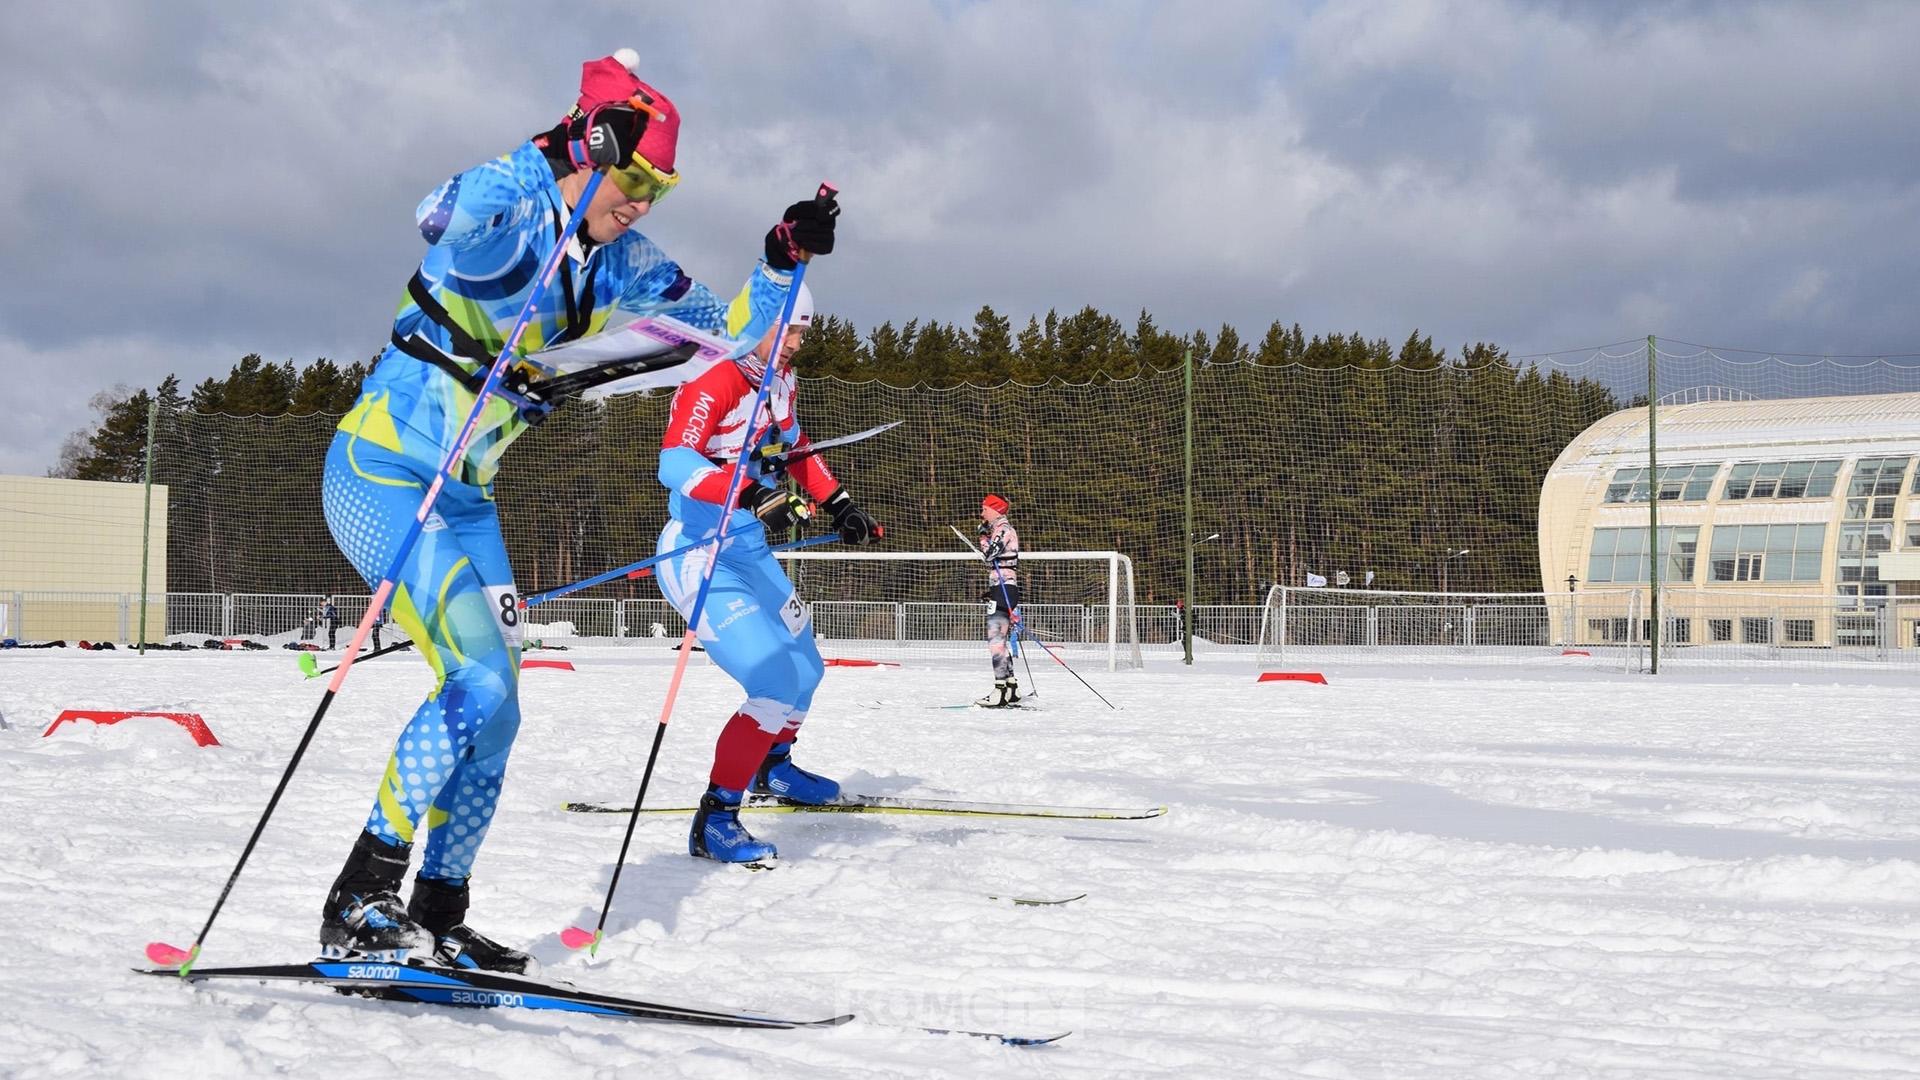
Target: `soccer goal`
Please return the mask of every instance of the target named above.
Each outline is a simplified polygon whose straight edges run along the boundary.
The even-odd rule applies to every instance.
[[[1646,635],[1638,592],[1604,594],[1405,592],[1274,585],[1269,590],[1261,616],[1259,662],[1265,664],[1287,661],[1464,662],[1586,662],[1580,666],[1618,666],[1637,671],[1644,654]]]
[[[897,655],[983,656],[988,572],[979,556],[968,552],[873,552],[850,550],[779,552],[800,597],[811,610],[816,634],[824,644],[882,657]],[[1115,551],[1021,552],[1022,614],[1025,630],[1070,661],[1099,657],[1109,670],[1143,667],[1133,565],[1129,556]]]

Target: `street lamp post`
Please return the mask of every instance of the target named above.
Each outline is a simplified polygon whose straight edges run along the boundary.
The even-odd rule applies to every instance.
[[[1216,532],[1200,540],[1193,540],[1190,532],[1185,552],[1186,557],[1187,583],[1186,595],[1182,597],[1180,623],[1183,646],[1184,663],[1190,666],[1193,662],[1192,635],[1193,607],[1192,598],[1194,571],[1194,550],[1200,545],[1220,538],[1220,534]]]
[[[1456,550],[1449,548],[1445,557],[1442,562],[1442,594],[1449,593],[1449,571],[1451,560],[1457,557],[1465,556],[1470,553],[1470,548],[1464,548]]]

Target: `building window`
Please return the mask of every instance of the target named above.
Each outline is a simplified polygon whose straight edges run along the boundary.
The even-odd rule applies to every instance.
[[[1754,498],[1826,498],[1832,495],[1841,462],[1836,459],[1759,463],[1737,463],[1732,468],[1723,495],[1724,501]]]
[[[1698,502],[1707,500],[1720,467],[1718,463],[1706,464],[1662,466],[1659,471],[1660,501]],[[1616,471],[1604,497],[1606,503],[1647,502],[1649,497],[1648,468],[1624,468]]]
[[[1869,605],[1869,598],[1887,595],[1887,586],[1878,579],[1878,555],[1893,548],[1895,503],[1910,457],[1891,458],[1862,458],[1857,462],[1848,487],[1839,534],[1836,574],[1839,583],[1835,592],[1852,598],[1856,606]],[[1910,524],[1906,536],[1910,543],[1917,538]]]
[[[1710,580],[1717,582],[1767,581],[1772,582],[1818,582],[1821,577],[1826,527],[1821,524],[1777,524],[1773,525],[1717,525],[1713,528],[1710,561]]]
[[[1746,644],[1770,644],[1773,640],[1771,619],[1764,617],[1743,617],[1740,619],[1742,634],[1742,642]]]
[[[1590,639],[1608,643],[1627,641],[1629,622],[1624,616],[1614,618],[1591,618],[1587,620]]]
[[[1590,553],[1587,580],[1591,583],[1624,583],[1643,584],[1649,581],[1649,561],[1646,554],[1646,530],[1642,528],[1595,528]],[[1691,583],[1694,579],[1699,530],[1698,526],[1664,527],[1660,530],[1660,548],[1665,560],[1662,566],[1662,582]]]
[[[1811,644],[1815,639],[1815,620],[1806,618],[1791,618],[1782,620],[1783,638],[1787,643],[1802,644]]]
[[[1714,642],[1733,642],[1733,620],[1724,618],[1708,619],[1709,634],[1710,640]]]
[[[1887,458],[1862,458],[1856,464],[1847,493],[1849,497],[1894,496],[1899,495],[1902,479],[1910,459],[1906,457],[1891,457]]]
[[[1910,522],[1906,524],[1905,539],[1905,546],[1909,549],[1920,549],[1920,522]]]

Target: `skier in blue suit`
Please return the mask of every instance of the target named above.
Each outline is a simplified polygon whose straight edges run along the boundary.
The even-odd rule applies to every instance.
[[[324,465],[323,508],[337,545],[369,584],[378,583],[472,407],[478,390],[595,168],[607,171],[521,343],[530,350],[601,332],[613,316],[669,315],[695,327],[751,343],[767,332],[786,300],[794,263],[784,255],[793,219],[769,232],[769,254],[730,303],[691,279],[650,240],[630,228],[679,182],[674,160],[680,116],[672,102],[633,73],[634,55],[625,51],[583,65],[580,97],[566,119],[507,153],[450,178],[420,204],[416,222],[429,247],[396,315],[391,339],[353,410],[341,421]],[[324,904],[320,935],[324,955],[393,957],[429,949],[442,964],[528,971],[531,957],[474,932],[465,922],[472,868],[492,820],[518,726],[519,599],[490,483],[506,447],[551,407],[528,391],[551,373],[524,358],[515,364],[516,386],[488,402],[464,460],[456,463],[397,578],[390,612],[433,670],[436,685],[396,741],[368,818]],[[399,898],[413,843],[423,826],[428,837],[409,903]],[[821,213],[809,202],[792,212],[805,219]]]

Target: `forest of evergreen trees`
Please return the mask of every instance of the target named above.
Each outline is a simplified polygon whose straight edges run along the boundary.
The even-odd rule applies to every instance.
[[[1195,534],[1222,538],[1196,549],[1200,580],[1194,603],[1258,603],[1269,583],[1301,584],[1307,572],[1377,572],[1376,587],[1431,589],[1437,553],[1471,545],[1476,557],[1451,568],[1453,588],[1540,590],[1535,534],[1540,480],[1563,446],[1622,402],[1602,383],[1514,362],[1498,347],[1476,343],[1454,357],[1416,333],[1398,345],[1357,335],[1316,335],[1276,322],[1251,346],[1231,326],[1185,336],[1161,331],[1145,311],[1131,325],[1092,309],[1029,319],[1023,328],[984,306],[969,326],[916,320],[860,332],[843,318],[822,318],[795,362],[804,379],[800,416],[819,438],[904,419],[895,433],[830,455],[856,496],[888,524],[892,550],[952,550],[947,524],[967,522],[986,489],[1009,496],[1029,549],[1120,550],[1135,559],[1143,602],[1169,602],[1184,590],[1184,354],[1193,350]],[[318,512],[319,473],[333,419],[354,401],[368,364],[271,364],[252,354],[182,397],[177,378],[103,401],[99,426],[73,441],[56,475],[137,482],[142,474],[148,406],[160,402],[154,480],[170,485],[169,588],[175,591],[364,591],[332,546]],[[522,585],[550,587],[648,554],[664,513],[664,493],[652,479],[666,397],[657,393],[570,404],[514,446],[498,483],[504,526]]]

